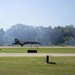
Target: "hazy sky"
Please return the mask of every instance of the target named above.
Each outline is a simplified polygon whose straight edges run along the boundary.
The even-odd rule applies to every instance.
[[[48,26],[52,26],[52,27],[60,25],[61,26],[63,26],[73,24],[75,25],[75,0],[0,0],[0,28],[4,28],[2,29],[6,30],[11,27],[11,26],[19,23],[28,25],[41,26],[39,25]]]

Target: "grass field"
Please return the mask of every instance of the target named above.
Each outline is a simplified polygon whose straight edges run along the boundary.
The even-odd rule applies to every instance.
[[[46,47],[42,47],[40,48],[39,46],[38,50],[35,46],[35,48],[31,47],[30,48],[26,47],[20,47],[18,48],[19,47],[15,48],[0,48],[1,49],[0,52],[1,53],[27,53],[27,50],[33,50],[31,49],[36,50],[37,50],[38,53],[75,53],[75,48],[73,47],[72,49],[72,47],[70,48],[66,47],[68,48],[62,47],[64,48],[61,47],[57,48],[51,47],[53,48]]]
[[[75,75],[75,57],[52,57],[51,56],[50,61],[58,63],[56,64],[58,65],[52,64],[46,64],[45,61],[45,57],[0,57],[0,75]]]
[[[75,75],[75,58],[74,56],[72,57],[73,56],[69,57],[64,57],[66,56],[62,57],[51,57],[49,61],[51,62],[55,62],[56,64],[57,65],[53,64],[47,64],[46,61],[46,57],[37,57],[33,56],[35,57],[0,57],[0,75]],[[15,47],[17,48],[13,47],[8,47],[10,48],[6,47],[0,47],[0,53],[27,53],[27,50],[37,50],[38,53],[75,53],[75,47],[57,47],[56,48],[54,47],[49,48],[51,47],[39,47],[38,50],[35,46],[34,48],[32,47]]]

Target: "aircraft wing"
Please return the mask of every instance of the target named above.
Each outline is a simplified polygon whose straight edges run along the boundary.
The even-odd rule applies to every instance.
[[[39,42],[29,41],[25,42],[23,43],[25,44],[41,44]]]

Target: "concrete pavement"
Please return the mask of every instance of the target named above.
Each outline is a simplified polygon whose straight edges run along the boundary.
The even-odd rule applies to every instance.
[[[33,57],[37,57],[41,56],[42,57],[47,55],[55,57],[62,56],[75,56],[75,53],[0,53],[0,57],[29,57],[27,56]]]

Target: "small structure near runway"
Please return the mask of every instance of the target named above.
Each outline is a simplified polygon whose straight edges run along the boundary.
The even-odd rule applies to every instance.
[[[27,50],[27,53],[37,53],[37,50]]]
[[[46,63],[49,64],[57,64],[54,62],[50,62],[49,59],[49,55],[47,55],[46,58]],[[51,55],[50,54],[50,56],[51,56]]]
[[[46,63],[49,63],[49,56],[47,54],[46,59]]]

